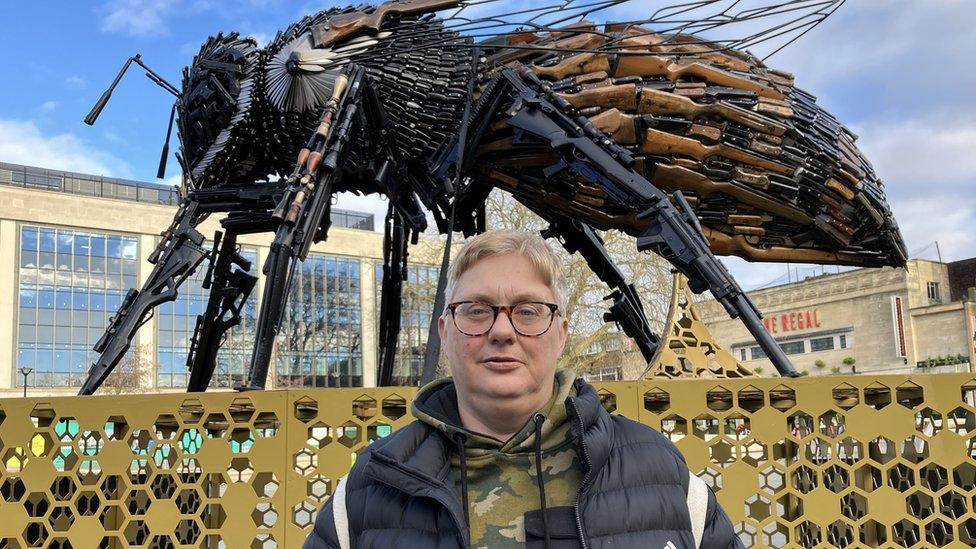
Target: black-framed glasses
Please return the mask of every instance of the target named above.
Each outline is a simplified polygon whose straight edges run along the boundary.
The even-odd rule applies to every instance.
[[[462,301],[448,304],[447,308],[451,313],[455,327],[463,334],[470,336],[480,336],[490,331],[500,312],[505,311],[513,327],[518,334],[529,337],[541,336],[550,328],[558,308],[556,304],[540,302],[521,302],[509,306],[493,305],[475,301]]]

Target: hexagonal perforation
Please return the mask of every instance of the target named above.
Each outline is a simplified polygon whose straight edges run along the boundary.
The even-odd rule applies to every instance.
[[[749,385],[737,392],[737,399],[738,407],[750,413],[756,412],[762,409],[765,405],[765,395],[763,391],[752,385]]]
[[[406,399],[398,395],[394,394],[387,397],[382,400],[382,414],[387,418],[394,421],[398,420],[406,414],[407,408],[407,404]]]
[[[920,405],[924,402],[924,390],[918,385],[911,382],[907,382],[896,387],[896,399],[899,404],[909,409],[913,409]]]
[[[667,411],[670,407],[670,394],[658,387],[654,387],[643,394],[644,409],[656,413],[661,413]]]
[[[831,389],[832,396],[835,406],[845,411],[849,410],[857,406],[860,402],[858,389],[847,383],[843,383]]]
[[[721,386],[717,386],[706,392],[706,404],[708,408],[714,411],[725,411],[730,409],[733,404],[733,395],[731,391]]]

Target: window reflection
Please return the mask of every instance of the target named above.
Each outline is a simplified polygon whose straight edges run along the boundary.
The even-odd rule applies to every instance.
[[[37,386],[81,386],[87,375],[87,369],[96,357],[91,349],[105,328],[107,319],[104,310],[109,302],[113,312],[121,301],[123,284],[121,272],[136,273],[137,237],[112,235],[66,229],[29,226],[24,225],[20,232],[18,356],[18,367],[31,367],[35,373],[28,377],[28,383]],[[110,238],[119,243],[116,255],[108,257],[104,242]],[[118,261],[120,271],[109,275],[104,268],[106,259]],[[121,255],[124,247],[132,257]]]
[[[276,348],[276,385],[280,387],[299,386],[362,386],[362,348],[358,259],[337,257],[317,254],[310,254],[298,267],[290,292]]]
[[[394,385],[417,385],[422,375],[429,327],[438,282],[439,268],[435,266],[415,265],[408,265],[407,279],[404,283],[402,291],[400,328],[396,356],[394,360],[393,381]],[[383,272],[382,263],[376,266],[376,301],[377,305],[376,316],[378,323],[381,303]],[[379,335],[379,323],[375,331]]]
[[[209,261],[204,260],[192,276],[179,287],[179,296],[175,301],[162,304],[157,311],[157,387],[185,387],[189,381],[186,363],[197,317],[205,312],[209,294],[202,285],[209,266]],[[252,292],[243,308],[241,322],[226,333],[217,358],[217,364],[209,387],[231,387],[245,383],[255,333],[256,313],[256,292]],[[251,263],[251,273],[257,272],[257,251],[252,248],[242,248],[240,254]]]

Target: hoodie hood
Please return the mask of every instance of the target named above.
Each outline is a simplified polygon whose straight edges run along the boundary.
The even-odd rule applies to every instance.
[[[420,421],[443,433],[452,442],[459,433],[466,438],[465,449],[468,456],[476,457],[495,452],[510,454],[532,453],[535,445],[535,417],[528,418],[525,425],[507,441],[500,441],[490,436],[468,430],[462,426],[458,408],[456,387],[452,378],[448,377],[433,381],[420,389],[412,404],[412,413]],[[553,395],[540,411],[546,418],[542,426],[542,450],[546,451],[564,443],[569,435],[569,423],[565,403],[568,398],[576,397],[575,372],[568,370],[557,370],[555,374]]]

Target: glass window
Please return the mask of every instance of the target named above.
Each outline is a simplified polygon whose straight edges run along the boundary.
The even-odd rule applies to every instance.
[[[750,348],[750,352],[752,360],[754,360],[766,358],[766,354],[762,348],[758,346]]]
[[[801,354],[805,352],[805,346],[804,341],[796,341],[790,342],[780,343],[780,346],[783,350],[785,354]]]
[[[812,352],[828,350],[834,349],[834,337],[824,337],[822,338],[815,338],[810,340],[811,348]]]
[[[401,302],[400,329],[396,354],[394,358],[393,376],[394,384],[401,385],[415,385],[419,382],[422,372],[426,349],[426,345],[430,319],[430,312],[433,307],[439,274],[439,268],[435,266],[419,265],[408,265],[407,279],[403,284]],[[382,297],[383,267],[381,263],[375,266],[376,278],[376,301],[377,337],[379,334],[380,310]],[[356,308],[349,312],[358,319],[360,310]]]
[[[104,308],[106,291],[94,288],[105,286],[102,277],[86,275],[90,268],[104,266],[105,242],[110,238],[129,247],[137,246],[138,240],[131,236],[101,234],[65,229],[23,226],[20,232],[20,252],[22,257],[33,257],[40,249],[40,255],[34,263],[22,262],[19,283],[19,295],[18,368],[27,365],[36,369],[27,382],[37,386],[79,386],[86,379],[88,366],[95,358],[91,348],[104,331],[106,320],[105,314],[88,314],[93,309],[100,311]],[[120,300],[121,290],[109,290],[109,295]],[[73,265],[75,272],[69,272]]]
[[[842,350],[843,349],[847,348],[847,336],[845,335],[840,335],[839,338],[839,346]]]
[[[159,365],[156,378],[157,385],[161,387],[185,387],[188,381],[186,362],[198,315],[205,312],[210,293],[202,285],[210,263],[204,261],[179,289],[176,301],[162,304],[157,310],[157,361]],[[242,308],[241,322],[226,333],[218,355],[210,387],[230,387],[245,383],[256,331],[256,293],[252,292]],[[242,248],[241,255],[251,263],[251,273],[257,272],[257,251],[251,248]],[[120,302],[110,302],[110,306],[118,307]]]

